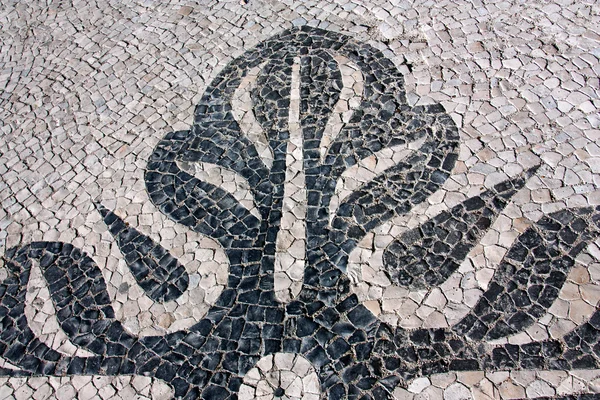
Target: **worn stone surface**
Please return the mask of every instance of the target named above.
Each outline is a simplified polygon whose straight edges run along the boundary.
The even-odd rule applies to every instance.
[[[148,2],[5,3],[0,10],[0,255],[0,398],[45,398],[366,399],[592,399],[600,390],[600,246],[600,99],[600,10],[596,1],[470,2],[335,1],[330,3],[249,0],[199,4]]]

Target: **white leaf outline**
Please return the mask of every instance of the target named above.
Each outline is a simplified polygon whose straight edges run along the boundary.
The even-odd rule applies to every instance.
[[[340,70],[342,81],[342,88],[340,92],[339,99],[334,108],[328,120],[322,135],[320,146],[321,164],[323,162],[330,146],[341,131],[346,123],[350,121],[355,110],[360,107],[364,93],[364,76],[359,66],[348,58],[339,54],[331,55],[337,63]]]
[[[211,163],[201,161],[191,162],[186,162],[178,160],[175,162],[179,168],[193,176],[199,180],[213,185],[228,192],[251,214],[261,221],[261,216],[252,193],[250,185],[245,178],[233,170]]]
[[[246,75],[240,82],[231,99],[232,115],[237,122],[241,131],[255,146],[260,158],[268,169],[272,168],[274,157],[273,151],[269,145],[268,140],[262,126],[258,122],[254,113],[251,95],[252,91],[256,88],[258,75],[267,63],[267,61],[249,70]]]
[[[403,144],[384,148],[376,152],[370,156],[362,159],[355,164],[348,168],[341,174],[336,183],[336,187],[329,206],[329,222],[331,223],[340,204],[357,189],[368,183],[389,169],[395,166],[407,158],[421,147],[427,139],[423,136],[417,140]]]

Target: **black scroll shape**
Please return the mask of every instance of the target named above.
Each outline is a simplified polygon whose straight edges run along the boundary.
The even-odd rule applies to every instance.
[[[101,272],[89,256],[70,244],[58,242],[34,242],[21,247],[9,249],[5,255],[5,264],[9,275],[0,285],[0,355],[18,367],[24,372],[33,375],[63,375],[67,374],[108,375],[135,374],[135,363],[128,353],[135,345],[136,339],[125,332],[121,324],[116,320]],[[29,328],[25,314],[25,296],[33,261],[38,262],[48,286],[60,326],[73,343],[95,354],[93,357],[68,357],[50,348],[40,341]]]

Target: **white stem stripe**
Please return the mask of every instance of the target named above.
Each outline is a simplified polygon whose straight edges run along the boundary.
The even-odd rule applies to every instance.
[[[289,126],[290,139],[287,146],[286,167],[286,177],[284,185],[284,197],[283,201],[281,226],[276,243],[274,283],[276,298],[283,303],[287,303],[297,296],[301,288],[304,272],[306,252],[306,213],[307,201],[305,183],[305,177],[303,165],[303,134],[299,123],[300,105],[300,67],[299,58],[295,58],[292,72],[291,95],[289,114]]]

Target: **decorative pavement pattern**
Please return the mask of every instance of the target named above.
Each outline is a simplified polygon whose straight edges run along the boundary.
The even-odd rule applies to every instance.
[[[192,3],[141,1],[107,2],[4,2],[0,7],[0,132],[0,254],[0,399],[202,398],[207,399],[600,399],[600,88],[600,4],[595,1],[370,1],[300,2],[251,0]]]

